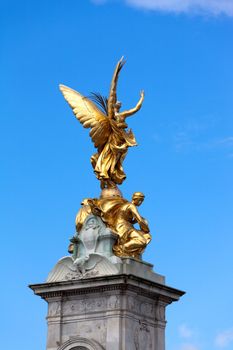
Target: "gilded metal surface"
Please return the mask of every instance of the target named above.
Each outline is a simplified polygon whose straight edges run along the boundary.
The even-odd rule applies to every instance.
[[[110,88],[109,98],[106,99],[95,93],[95,97],[98,95],[97,103],[101,104],[105,111],[101,111],[91,100],[72,89],[60,84],[60,89],[64,97],[72,109],[76,117],[85,128],[90,128],[90,136],[98,153],[93,154],[91,158],[91,163],[95,172],[97,179],[101,181],[101,188],[110,187],[114,187],[118,184],[122,184],[126,177],[122,164],[127,153],[128,147],[132,147],[137,145],[133,132],[127,129],[126,118],[136,113],[141,108],[144,98],[144,92],[141,90],[141,96],[136,106],[129,110],[120,112],[121,103],[117,101],[117,82],[120,71],[125,63],[122,58],[117,64],[113,76]]]
[[[76,226],[76,231],[79,232],[80,232],[82,227],[85,220],[92,212],[88,202],[90,200],[88,199],[84,199],[81,203],[81,207],[77,215],[76,216],[75,224]]]
[[[123,257],[133,257],[139,259],[147,244],[150,242],[151,238],[147,221],[138,213],[137,206],[141,205],[144,199],[143,193],[139,192],[135,192],[132,197],[132,201],[130,202],[123,198],[120,194],[112,196],[107,192],[103,193],[99,199],[89,199],[88,203],[93,213],[100,216],[104,223],[114,232],[118,234],[118,239],[113,249],[116,256]],[[135,223],[139,225],[140,229],[134,227]]]
[[[81,95],[80,93],[64,85],[60,85],[60,89],[64,97],[72,109],[76,117],[85,128],[90,128],[90,135],[97,152],[91,156],[91,163],[97,178],[101,183],[102,192],[99,199],[84,199],[81,207],[76,217],[76,229],[79,233],[88,215],[93,214],[101,217],[106,226],[118,235],[118,239],[113,248],[115,255],[122,257],[128,256],[140,259],[142,253],[151,238],[147,221],[138,212],[137,207],[140,206],[144,199],[143,193],[139,192],[134,193],[131,202],[123,198],[122,194],[117,185],[122,184],[126,177],[122,165],[129,148],[137,145],[133,132],[127,129],[126,118],[134,114],[141,108],[144,98],[144,93],[142,90],[139,101],[135,107],[126,111],[120,112],[121,104],[117,99],[117,85],[119,74],[125,62],[124,63],[123,58],[117,63],[112,80],[108,99],[98,94],[93,94],[95,103],[90,99]],[[73,246],[71,243],[69,249],[72,253]],[[135,223],[139,225],[140,229],[134,227]],[[96,106],[100,105],[102,110]]]

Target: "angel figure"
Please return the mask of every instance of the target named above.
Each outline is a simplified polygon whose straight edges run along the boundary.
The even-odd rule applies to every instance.
[[[137,145],[133,132],[130,130],[126,130],[129,126],[125,123],[126,118],[136,113],[141,108],[144,98],[144,93],[142,90],[139,101],[135,107],[126,111],[120,112],[121,104],[117,99],[117,83],[119,74],[125,62],[122,57],[116,66],[111,83],[109,98],[103,97],[97,93],[93,93],[92,99],[83,96],[76,91],[63,85],[59,86],[64,97],[72,109],[76,117],[85,128],[90,128],[90,136],[98,153],[93,154],[91,158],[91,163],[95,172],[97,179],[101,181],[101,188],[110,188],[114,187],[118,184],[122,184],[126,177],[122,164],[127,153],[128,147],[132,147]],[[102,108],[100,110],[98,106]]]

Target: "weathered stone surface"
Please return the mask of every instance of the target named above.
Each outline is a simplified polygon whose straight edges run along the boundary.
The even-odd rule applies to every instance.
[[[49,274],[46,282],[52,282],[76,279],[88,278],[98,276],[110,275],[120,273],[122,260],[113,254],[112,248],[118,236],[110,231],[99,217],[90,214],[86,219],[80,232],[76,232],[74,236],[71,240],[73,244],[73,255],[64,257],[58,261],[58,262]]]
[[[153,272],[152,265],[143,261],[129,258],[120,258],[114,255],[112,248],[117,238],[117,235],[110,231],[99,217],[90,214],[86,219],[80,232],[75,234],[71,240],[73,243],[73,255],[61,258],[49,274],[46,282],[54,282],[70,280],[83,279],[92,277],[113,275],[125,273],[140,276],[149,280],[160,283],[164,283],[164,277]]]
[[[142,350],[165,350],[165,309],[167,305],[179,299],[185,292],[164,285],[164,277],[152,272],[152,265],[130,259],[122,259],[120,271],[116,274],[105,276],[100,276],[49,283],[35,284],[30,286],[36,294],[40,296],[48,302],[48,329],[47,350]]]
[[[48,276],[46,283],[33,285],[30,286],[36,294],[40,296],[48,302],[48,313],[47,317],[48,327],[47,350],[165,350],[165,309],[168,304],[179,299],[183,292],[166,286],[164,277],[154,272],[152,265],[143,261],[130,258],[120,258],[113,255],[112,248],[117,236],[108,229],[100,218],[90,214],[86,219],[80,232],[75,234],[71,241],[73,245],[73,255],[60,259]]]

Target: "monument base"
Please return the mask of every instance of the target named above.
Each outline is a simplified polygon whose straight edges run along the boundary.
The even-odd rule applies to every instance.
[[[165,311],[167,305],[179,299],[185,292],[166,286],[164,282],[164,277],[153,272],[152,265],[131,259],[122,259],[122,265],[119,273],[106,276],[100,276],[62,281],[29,285],[35,294],[40,296],[48,302],[48,313],[47,317],[48,327],[47,350],[165,350],[165,328],[166,324]]]

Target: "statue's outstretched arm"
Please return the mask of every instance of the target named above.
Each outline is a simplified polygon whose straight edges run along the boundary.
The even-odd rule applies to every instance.
[[[142,90],[140,94],[141,96],[136,106],[133,108],[129,110],[121,112],[120,114],[119,112],[119,116],[123,117],[125,118],[130,116],[134,114],[138,111],[139,111],[141,107],[144,100],[144,91]]]

